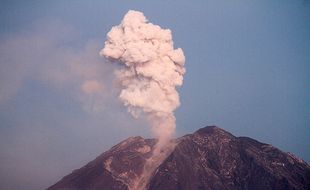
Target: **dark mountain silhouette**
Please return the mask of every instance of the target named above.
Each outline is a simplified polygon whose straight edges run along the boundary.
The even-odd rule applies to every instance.
[[[201,190],[205,189],[216,190],[248,190],[294,189],[299,190],[306,189],[310,189],[310,166],[304,161],[299,159],[292,154],[283,152],[273,146],[259,142],[253,139],[246,137],[236,137],[229,133],[215,126],[210,126],[200,129],[192,134],[186,135],[171,142],[170,149],[167,156],[160,165],[155,168],[147,184],[146,189],[153,190]],[[48,188],[48,190],[120,190],[133,189],[134,182],[138,180],[143,171],[145,162],[151,155],[157,140],[151,139],[144,139],[141,137],[131,137],[115,146],[108,151],[102,154],[90,163],[66,176],[54,185]]]

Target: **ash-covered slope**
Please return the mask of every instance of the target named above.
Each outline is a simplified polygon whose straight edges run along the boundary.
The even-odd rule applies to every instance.
[[[127,189],[131,185],[130,183],[134,180],[141,174],[143,170],[143,166],[146,160],[150,156],[156,141],[152,139],[144,139],[141,137],[131,137],[118,144],[111,148],[109,151],[105,152],[85,166],[72,172],[72,173],[66,176],[54,185],[48,188],[48,190],[101,190],[105,189],[110,190],[123,190]]]
[[[271,146],[246,137],[236,137],[225,131],[217,127],[212,126],[200,129],[194,133],[175,140],[176,145],[169,155],[158,167],[150,179],[146,189],[153,190],[189,190],[208,189],[212,190],[221,189],[249,189],[253,190],[258,189],[310,189],[310,166],[305,162],[288,153],[285,153],[276,148]],[[70,174],[48,189],[51,190],[70,189],[75,190],[94,189],[116,189],[131,189],[132,185],[139,177],[143,170],[144,163],[150,157],[156,141],[151,139],[144,139],[141,137],[132,137],[113,147],[82,168],[74,171]]]
[[[281,189],[310,189],[310,169],[309,165],[291,154],[284,153],[278,149],[271,146],[246,137],[236,137],[225,131],[217,127],[207,127],[199,130],[193,134],[185,136],[179,139],[179,142],[175,149],[165,161],[161,164],[156,173],[149,182],[149,189],[173,190],[174,189],[208,189],[212,190],[223,189],[248,189],[252,190]]]

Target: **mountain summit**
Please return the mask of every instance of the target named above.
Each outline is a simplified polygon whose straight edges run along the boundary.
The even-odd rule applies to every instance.
[[[310,166],[304,161],[299,159],[292,154],[283,152],[271,145],[262,143],[247,137],[236,137],[222,129],[214,126],[210,126],[200,129],[194,133],[181,137],[170,142],[165,154],[165,159],[160,163],[156,167],[148,181],[145,189],[152,190],[201,190],[205,189],[216,190],[245,190],[294,189],[299,190],[306,189],[310,189]],[[47,190],[100,190],[104,189],[111,190],[134,190],[139,189],[135,184],[141,177],[145,168],[145,164],[151,156],[156,144],[156,140],[152,139],[145,139],[141,137],[130,137],[105,152],[82,168],[74,171],[49,188]]]

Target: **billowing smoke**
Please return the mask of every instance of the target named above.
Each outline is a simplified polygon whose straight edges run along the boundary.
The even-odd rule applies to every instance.
[[[143,13],[130,10],[123,19],[120,25],[114,26],[107,35],[107,40],[105,43],[105,47],[101,50],[100,54],[116,63],[120,64],[119,70],[115,71],[121,87],[120,98],[129,111],[134,117],[138,117],[142,114],[146,116],[152,125],[152,130],[158,142],[152,156],[145,165],[145,170],[142,175],[143,177],[134,184],[134,188],[144,186],[151,174],[150,172],[164,157],[167,152],[160,150],[165,148],[176,128],[174,110],[180,105],[179,96],[176,87],[182,85],[185,68],[184,69],[185,58],[182,49],[174,49],[171,32],[169,29],[163,29],[159,26],[148,22]]]
[[[119,97],[129,111],[134,117],[138,117],[141,113],[145,114],[151,122],[154,135],[158,138],[160,142],[169,139],[175,130],[175,121],[174,110],[180,105],[179,96],[176,87],[182,85],[183,77],[185,70],[184,66],[185,58],[182,49],[174,49],[171,32],[169,29],[163,29],[159,26],[148,22],[143,13],[130,10],[123,19],[120,25],[114,26],[107,35],[107,40],[105,43],[105,47],[101,50],[100,54],[107,58],[115,61],[123,65],[120,69],[116,71],[116,75],[122,86],[121,92]]]

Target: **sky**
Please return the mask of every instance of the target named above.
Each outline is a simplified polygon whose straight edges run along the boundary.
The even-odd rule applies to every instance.
[[[179,137],[209,125],[216,125],[230,132],[236,136],[247,136],[277,147],[285,152],[291,152],[306,161],[310,161],[310,18],[310,0],[255,0],[251,1],[241,0],[234,1],[216,0],[186,1],[159,0],[151,2],[134,0],[130,1],[112,0],[78,1],[74,0],[36,1],[0,0],[0,176],[1,180],[0,189],[45,189],[73,170],[81,167],[117,143],[131,136],[140,136],[151,138],[149,123],[144,118],[134,119],[118,99],[117,83],[113,74],[115,67],[98,54],[103,47],[107,32],[114,26],[118,25],[128,10],[141,11],[152,23],[171,29],[175,48],[182,48],[186,58],[186,70],[183,86],[178,88],[181,104],[175,113],[177,127],[175,137]]]

